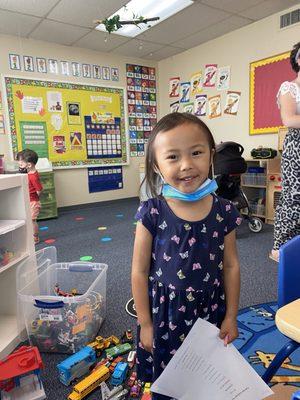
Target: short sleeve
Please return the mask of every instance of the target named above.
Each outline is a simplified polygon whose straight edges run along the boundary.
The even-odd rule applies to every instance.
[[[277,104],[280,109],[280,95],[284,95],[288,93],[294,98],[296,102],[300,102],[300,90],[298,86],[295,82],[290,82],[286,81],[282,83],[277,94]]]
[[[156,217],[158,215],[158,211],[149,200],[146,201],[141,203],[139,207],[135,216],[135,219],[143,224],[143,225],[151,234],[153,236],[155,235]]]
[[[243,219],[237,209],[230,201],[226,201],[225,206],[225,216],[224,221],[225,219],[224,230],[224,234],[225,236],[235,229],[241,224]]]

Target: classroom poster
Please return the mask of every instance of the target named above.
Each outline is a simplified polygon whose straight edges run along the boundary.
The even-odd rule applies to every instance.
[[[217,90],[228,90],[230,85],[230,66],[224,66],[226,67],[222,67],[218,68],[217,83]]]
[[[211,119],[216,118],[221,116],[221,97],[220,95],[216,95],[209,98],[208,99],[208,117]]]
[[[190,100],[190,89],[191,87],[190,82],[182,82],[180,85],[180,103],[188,103]]]
[[[128,101],[128,109],[130,153],[131,157],[140,157],[145,155],[145,145],[147,142],[153,128],[157,121],[156,79],[156,75],[155,68],[138,65],[127,64],[126,67],[127,91]]]
[[[207,99],[207,95],[205,94],[201,94],[203,95],[197,95],[194,102],[194,114],[197,116],[204,116],[206,115]]]
[[[184,105],[183,108],[183,112],[188,113],[193,113],[194,107],[194,103],[188,103]]]
[[[14,155],[25,147],[34,148],[40,157],[47,157],[53,164],[54,168],[83,167],[95,164],[127,164],[127,147],[124,112],[124,93],[123,89],[49,81],[5,77],[11,133],[11,142]],[[96,115],[96,119],[92,120],[92,115]]]
[[[206,64],[205,67],[205,69],[203,83],[203,87],[215,87],[216,81],[217,68],[217,64]]]
[[[180,77],[173,77],[175,78],[170,78],[169,83],[169,97],[171,98],[180,96],[179,95]]]
[[[228,91],[227,93],[226,102],[224,110],[224,114],[237,115],[241,93],[242,92],[236,91]]]

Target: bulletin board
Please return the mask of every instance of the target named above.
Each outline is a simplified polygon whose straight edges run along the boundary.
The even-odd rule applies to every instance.
[[[270,133],[275,133],[282,125],[281,119],[276,97],[281,84],[285,81],[290,81],[295,79],[295,74],[291,68],[289,59],[290,55],[290,52],[286,52],[278,55],[254,62],[250,64],[250,108],[249,112],[250,126],[250,135]]]
[[[30,148],[36,151],[40,157],[47,157],[53,164],[53,168],[65,168],[86,167],[96,165],[120,165],[128,163],[128,142],[125,127],[124,102],[124,90],[120,88],[113,88],[71,83],[17,78],[18,77],[4,77],[8,107],[12,148],[14,156],[19,151],[25,148]]]

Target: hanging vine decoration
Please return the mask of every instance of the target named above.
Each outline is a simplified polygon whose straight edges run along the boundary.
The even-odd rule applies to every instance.
[[[106,30],[109,34],[118,30],[124,26],[125,25],[136,25],[138,28],[140,24],[148,24],[149,22],[156,21],[160,19],[159,17],[147,18],[145,18],[141,16],[136,18],[136,19],[125,21],[121,21],[119,15],[115,15],[115,16],[109,19],[107,18],[103,20],[97,20],[93,22],[97,25],[102,24],[104,25]],[[147,26],[150,27],[152,26]]]

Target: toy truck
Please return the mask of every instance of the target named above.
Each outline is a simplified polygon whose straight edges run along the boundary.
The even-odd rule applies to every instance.
[[[128,369],[128,364],[125,362],[119,362],[116,366],[112,376],[111,379],[111,384],[114,386],[123,385],[121,384],[125,381]]]
[[[126,353],[130,351],[132,348],[131,344],[127,343],[119,345],[120,344],[108,349],[106,349],[106,357],[109,358],[114,358],[118,356]]]
[[[94,341],[88,344],[87,346],[89,346],[93,348],[96,352],[98,357],[99,356],[100,356],[103,350],[104,350],[110,347],[112,344],[117,345],[120,343],[119,339],[115,336],[113,335],[106,338],[104,338],[101,336],[97,336]]]

